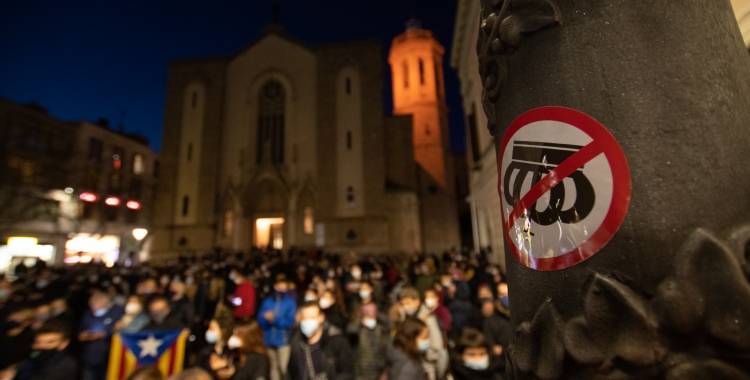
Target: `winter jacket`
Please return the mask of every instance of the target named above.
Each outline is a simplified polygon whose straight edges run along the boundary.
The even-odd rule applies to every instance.
[[[270,373],[270,365],[268,357],[257,353],[251,353],[246,356],[245,363],[242,367],[237,367],[235,374],[231,378],[231,380],[265,380],[269,379]]]
[[[238,306],[235,306],[233,314],[236,319],[244,319],[249,318],[255,315],[256,289],[250,282],[246,281],[236,286],[234,293],[234,297],[240,298],[242,303]]]
[[[371,330],[357,322],[356,327],[352,326],[349,331],[349,339],[355,355],[355,372],[358,380],[374,380],[379,379],[380,375],[384,373],[386,361],[387,348],[390,341],[390,330],[386,325],[378,324]]]
[[[400,349],[389,345],[387,353],[388,373],[388,380],[427,380],[427,376],[421,363],[413,360],[404,352]]]
[[[61,350],[53,356],[42,363],[38,363],[30,359],[19,364],[14,380],[64,380],[75,379],[78,375],[78,366],[75,360],[67,354],[67,350]]]
[[[470,319],[472,314],[473,308],[470,298],[470,292],[469,287],[465,282],[459,281],[455,281],[456,291],[453,299],[450,303],[449,310],[452,317],[452,322],[451,331],[459,335],[463,329],[469,325]]]
[[[82,344],[81,358],[84,366],[91,367],[104,364],[108,361],[111,340],[114,330],[114,324],[123,317],[124,313],[123,307],[118,305],[112,305],[103,316],[99,317],[94,316],[90,310],[85,314],[79,328],[79,332],[87,331],[95,333],[100,332],[105,332],[104,338],[86,342]]]
[[[343,333],[340,329],[325,322],[324,327],[324,332],[320,342],[323,355],[323,362],[328,380],[355,380],[355,359],[353,351]],[[301,333],[297,332],[292,339],[290,357],[286,380],[295,380],[303,378],[300,372],[300,362],[304,357],[303,344],[306,344]]]
[[[498,345],[503,347],[505,352],[513,336],[513,329],[509,320],[508,320],[497,312],[495,312],[490,316],[485,318],[483,322],[483,332],[486,337],[490,347]]]
[[[422,304],[417,314],[418,318],[425,322],[429,330],[429,337],[430,345],[425,354],[426,361],[425,364],[425,369],[430,373],[434,372],[437,379],[443,378],[447,369],[449,361],[448,353],[446,347],[443,337],[443,332],[440,327],[437,318]]]
[[[260,326],[264,331],[264,342],[267,348],[276,348],[288,345],[290,344],[290,332],[295,323],[296,306],[296,302],[286,294],[280,295],[275,294],[265,299],[262,304],[258,312],[258,316],[257,320]],[[265,314],[268,310],[274,312],[274,319],[271,323],[266,319]]]

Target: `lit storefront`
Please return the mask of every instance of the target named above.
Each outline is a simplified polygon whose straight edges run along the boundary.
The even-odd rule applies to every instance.
[[[111,266],[118,261],[120,250],[120,237],[115,235],[97,235],[81,233],[75,235],[66,242],[65,247],[65,257],[64,262],[69,265],[78,263],[101,262],[105,263],[107,266]]]

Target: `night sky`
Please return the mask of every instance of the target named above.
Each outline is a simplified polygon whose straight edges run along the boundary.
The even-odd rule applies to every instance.
[[[0,96],[24,103],[35,101],[48,109],[51,115],[66,120],[93,120],[108,118],[112,127],[123,123],[126,131],[145,134],[154,150],[160,151],[168,61],[208,56],[231,56],[259,36],[261,29],[272,21],[272,0],[225,0],[203,1],[169,0],[74,0],[58,1],[24,0],[20,1],[0,1]],[[378,38],[384,46],[383,63],[387,67],[387,52],[393,37],[405,31],[405,22],[415,14],[424,28],[432,30],[446,49],[444,61],[448,105],[450,109],[451,144],[455,151],[466,150],[458,78],[449,63],[457,0],[314,0],[280,0],[279,20],[292,37],[311,45],[323,43]],[[392,112],[390,79],[388,75],[384,84],[384,112]]]

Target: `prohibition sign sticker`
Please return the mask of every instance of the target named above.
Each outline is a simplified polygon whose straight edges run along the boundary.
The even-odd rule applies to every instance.
[[[503,138],[498,156],[498,189],[500,193],[504,233],[511,252],[522,265],[539,271],[553,271],[571,267],[593,256],[609,242],[621,225],[627,212],[631,194],[631,183],[629,167],[623,151],[611,133],[600,123],[582,112],[562,107],[541,107],[522,114],[510,125]]]

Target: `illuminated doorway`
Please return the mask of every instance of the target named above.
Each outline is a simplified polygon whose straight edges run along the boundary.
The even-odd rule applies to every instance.
[[[276,249],[283,249],[283,232],[284,218],[257,218],[255,225],[255,246],[261,248],[269,247]]]

